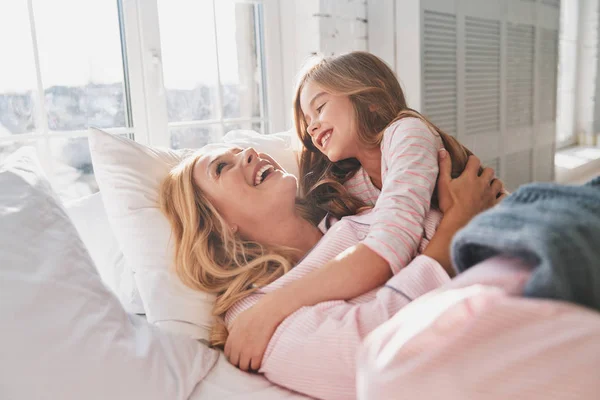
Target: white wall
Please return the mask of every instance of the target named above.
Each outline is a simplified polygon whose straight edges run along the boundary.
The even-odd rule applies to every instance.
[[[339,54],[355,50],[367,50],[367,0],[280,0],[280,15],[284,86],[284,101],[288,104],[285,108],[286,127],[290,129],[292,125],[291,110],[293,92],[297,74],[307,58],[314,54],[332,55]]]
[[[577,67],[578,63],[577,59],[579,54],[578,48],[580,3],[579,1],[566,1],[562,3],[561,13],[559,46],[559,68],[557,110],[558,108],[557,123],[557,140],[559,145],[568,145],[574,143],[574,133],[576,130],[575,118],[577,95],[578,74]]]

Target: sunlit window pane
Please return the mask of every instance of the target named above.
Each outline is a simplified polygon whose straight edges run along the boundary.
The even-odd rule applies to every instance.
[[[32,140],[23,140],[21,141],[6,141],[0,142],[0,164],[11,154],[18,149],[24,146],[31,146],[36,147],[36,141]]]
[[[218,118],[217,109],[218,83],[214,31],[214,24],[212,0],[159,0],[158,3],[164,83],[166,90],[168,109],[168,120],[172,122],[211,119]]]
[[[221,0],[216,2],[216,21],[220,72],[223,89],[223,118],[246,118],[261,117],[261,72],[259,68],[261,53],[260,43],[257,43],[256,36],[257,28],[255,18],[257,4],[239,2],[234,0]]]
[[[192,148],[200,148],[209,143],[220,141],[222,137],[222,127],[219,125],[208,125],[204,126],[195,127],[173,128],[170,129],[171,137],[171,146],[173,149]]]
[[[265,133],[263,128],[263,124],[260,122],[255,122],[248,121],[244,122],[230,123],[224,125],[225,127],[224,131],[227,133],[233,130],[253,130],[260,133]]]
[[[252,125],[252,130],[255,130],[256,132],[263,133],[263,134],[268,132],[265,131],[265,124],[262,122],[254,122]]]
[[[88,140],[85,136],[80,138],[54,138],[49,140],[53,162],[52,169],[53,170],[52,183],[55,190],[64,201],[74,199],[94,193],[98,191],[98,186],[95,179],[89,149]]]
[[[53,137],[47,142],[50,149],[52,168],[52,175],[51,182],[55,191],[56,191],[63,201],[75,199],[97,192],[99,190],[95,177],[87,137],[67,138],[59,138]],[[131,138],[126,133],[118,136]]]
[[[81,138],[55,138],[19,141],[0,142],[0,163],[6,159],[11,153],[24,146],[31,146],[37,149],[41,164],[50,161],[52,173],[49,178],[54,190],[64,202],[97,192],[98,188],[93,171],[87,138]]]
[[[256,4],[227,0],[216,0],[214,10],[212,0],[158,0],[164,83],[166,90],[169,122],[174,122],[226,118],[249,118],[266,117],[261,115],[262,93],[262,73],[260,69],[261,45],[256,41],[258,27],[255,22]],[[215,27],[217,32],[215,39]]]
[[[41,73],[44,88],[49,129],[63,131],[84,129],[90,126],[105,128],[126,126],[126,106],[124,98],[124,75],[118,13],[116,1],[98,0],[34,0],[33,4],[38,42]]]
[[[0,5],[0,50],[1,54],[0,67],[0,136],[32,132],[36,129],[35,117],[36,75],[27,2],[22,0],[1,0]]]

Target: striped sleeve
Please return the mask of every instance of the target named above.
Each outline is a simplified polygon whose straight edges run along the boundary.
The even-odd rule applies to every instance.
[[[441,266],[431,258],[421,255],[413,260],[410,267],[390,279],[384,287],[365,294],[351,301],[330,301],[299,309],[280,324],[268,345],[260,371],[272,382],[315,398],[340,399],[355,398],[356,352],[365,336],[415,299],[447,283],[450,279]],[[226,313],[226,323],[230,326],[241,313],[256,304],[266,293],[279,288],[317,269],[345,249],[358,243],[355,227],[344,218],[329,230],[317,245],[297,266],[280,278],[258,292],[239,301]]]
[[[441,286],[449,281],[449,277],[435,261],[425,256],[419,256],[411,264],[411,268],[406,268],[391,279],[386,286],[375,292],[363,295],[358,305],[343,301],[329,301],[310,307],[304,307],[287,318],[277,329],[269,344],[260,370],[270,381],[315,398],[338,400],[356,398],[356,352],[366,336],[413,300]]]
[[[430,131],[423,122],[415,118],[405,118],[391,125],[384,133],[382,144],[382,190],[374,210],[376,219],[363,243],[389,263],[393,273],[396,274],[416,256],[423,234],[423,227],[426,215],[430,208],[430,203],[439,171],[437,154],[442,145],[441,140]]]

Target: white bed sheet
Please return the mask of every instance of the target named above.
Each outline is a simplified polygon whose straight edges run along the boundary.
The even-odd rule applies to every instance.
[[[310,398],[283,388],[272,383],[263,376],[244,372],[236,368],[230,364],[221,352],[219,358],[211,371],[196,387],[189,399],[190,400],[299,400],[305,400]]]

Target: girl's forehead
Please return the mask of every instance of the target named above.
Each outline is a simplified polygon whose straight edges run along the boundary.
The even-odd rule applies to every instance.
[[[316,98],[329,93],[322,87],[316,83],[312,84],[308,84],[304,86],[301,92],[300,97],[300,104],[302,109],[308,109],[316,99]]]

